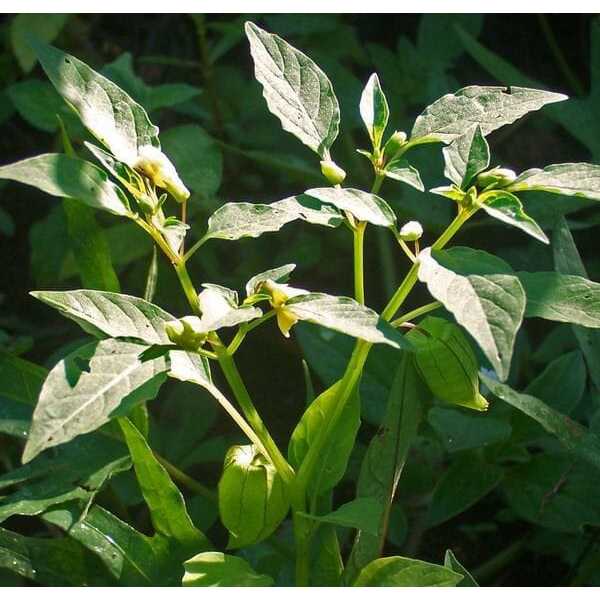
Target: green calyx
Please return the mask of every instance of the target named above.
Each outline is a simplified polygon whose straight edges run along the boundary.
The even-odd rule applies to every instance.
[[[178,346],[186,350],[195,351],[199,349],[205,342],[207,338],[207,334],[202,325],[200,318],[195,316],[187,316],[180,319],[171,321],[165,323],[165,331],[170,340]]]

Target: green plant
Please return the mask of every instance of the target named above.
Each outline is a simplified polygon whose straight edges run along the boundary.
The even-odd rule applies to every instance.
[[[103,147],[86,140],[85,147],[102,167],[78,157],[61,122],[64,154],[46,154],[1,167],[0,176],[132,221],[147,234],[172,265],[192,314],[178,318],[152,303],[154,277],[151,271],[145,299],[124,295],[105,282],[104,290],[40,291],[31,294],[73,320],[96,339],[65,356],[48,374],[13,356],[7,364],[15,382],[11,395],[37,401],[23,455],[25,465],[4,477],[5,486],[27,481],[27,486],[1,501],[0,516],[37,515],[49,526],[64,530],[70,536],[41,542],[0,530],[10,557],[24,551],[33,560],[47,541],[69,557],[69,564],[55,567],[61,580],[72,583],[100,581],[103,568],[121,584],[268,585],[274,581],[234,550],[263,542],[280,543],[273,534],[290,513],[294,556],[283,555],[284,562],[293,564],[295,585],[474,585],[474,580],[449,550],[442,566],[407,557],[381,557],[392,515],[392,503],[400,477],[434,396],[443,406],[487,410],[486,390],[531,417],[554,436],[570,452],[544,468],[561,470],[574,457],[597,468],[600,464],[600,441],[595,433],[528,394],[519,394],[506,385],[518,331],[525,316],[577,325],[579,337],[600,326],[599,287],[580,268],[563,221],[556,228],[562,254],[555,271],[515,272],[506,261],[480,250],[446,246],[477,212],[519,229],[543,244],[550,241],[541,227],[525,212],[518,194],[537,190],[600,200],[600,167],[586,163],[552,165],[519,174],[492,164],[486,135],[547,104],[566,100],[565,96],[536,89],[470,86],[436,100],[416,119],[410,135],[398,130],[385,137],[391,112],[376,73],[369,77],[358,108],[370,141],[369,150],[359,150],[374,172],[371,191],[342,187],[347,173],[331,157],[340,122],[340,109],[330,80],[312,60],[279,37],[247,22],[246,28],[257,77],[269,108],[284,127],[318,155],[322,174],[330,186],[310,189],[270,204],[227,203],[209,217],[206,232],[186,248],[188,189],[160,145],[158,132],[144,108],[116,85],[75,58],[36,40],[31,43],[46,74],[85,128]],[[228,553],[219,552],[192,519],[173,478],[210,497],[210,493],[150,448],[145,404],[157,395],[167,377],[198,385],[214,397],[251,443],[228,451],[218,491],[221,520],[229,532]],[[258,412],[236,364],[235,353],[252,331],[273,318],[286,338],[302,320],[357,339],[341,375],[316,398],[307,384],[310,403],[291,435],[286,454],[276,443]],[[287,284],[295,264],[271,268],[248,279],[242,301],[237,291],[205,282],[199,294],[186,265],[211,240],[254,238],[299,220],[329,228],[345,227],[353,240],[354,298],[307,291]],[[448,185],[430,190],[454,203],[456,215],[439,237],[423,248],[427,234],[415,220],[399,226],[395,212],[378,193],[387,179],[425,191],[419,172],[405,157],[414,147],[441,143]],[[361,420],[360,386],[369,354],[376,345],[389,346],[395,373],[380,429],[364,453],[354,499],[334,508],[333,492],[346,472]],[[374,227],[391,235],[407,265],[407,273],[379,315],[365,305],[364,237]],[[132,466],[156,533],[147,537],[94,501],[107,482]],[[479,464],[464,461],[453,466],[466,485],[453,487],[446,508],[431,510],[431,522],[441,522],[497,485],[502,475],[497,468],[486,471],[484,457]],[[423,282],[434,301],[402,313],[409,295],[418,282]],[[357,530],[343,561],[337,527]],[[221,370],[235,403],[213,381],[211,369]],[[48,463],[68,472],[68,477],[49,482]],[[57,447],[52,459],[44,451]],[[83,452],[90,460],[76,463]]]

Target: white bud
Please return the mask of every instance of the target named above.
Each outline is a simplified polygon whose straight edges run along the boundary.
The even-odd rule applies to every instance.
[[[400,238],[404,241],[415,241],[421,238],[423,233],[423,229],[420,223],[416,221],[410,221],[403,225],[399,232]]]
[[[166,189],[178,202],[183,202],[190,196],[190,192],[185,186],[179,176],[174,166],[167,156],[159,149],[151,145],[147,145],[140,148],[137,157],[132,165],[134,169],[140,172],[150,179],[155,186]]]

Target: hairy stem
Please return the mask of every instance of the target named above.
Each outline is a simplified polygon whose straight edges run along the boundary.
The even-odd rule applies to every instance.
[[[419,316],[421,316],[439,308],[442,307],[442,303],[437,301],[432,302],[417,308],[402,315],[390,323],[393,327],[398,327],[407,322]]]
[[[365,300],[364,275],[364,235],[366,227],[366,222],[358,222],[353,232],[354,236],[353,246],[354,248],[354,276],[355,298],[359,303],[364,304]]]

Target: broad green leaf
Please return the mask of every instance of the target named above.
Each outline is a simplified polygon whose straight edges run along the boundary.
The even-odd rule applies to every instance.
[[[411,135],[411,139],[424,138],[428,140],[450,143],[474,125],[479,125],[483,136],[505,125],[512,123],[529,112],[537,110],[547,104],[568,99],[565,95],[545,91],[519,87],[469,86],[459,90],[454,94],[447,94],[432,104],[416,119]]]
[[[23,71],[27,72],[31,71],[37,61],[36,53],[31,49],[30,36],[35,36],[35,38],[49,42],[53,41],[60,32],[71,15],[55,13],[41,14],[23,13],[15,16],[12,20],[10,26],[10,38],[13,51]]]
[[[593,328],[600,328],[600,284],[575,275],[565,275],[554,272],[543,272],[535,273],[519,272],[518,276],[525,290],[527,298],[526,317],[537,317],[553,321],[566,322]]]
[[[154,529],[157,533],[173,539],[191,552],[210,547],[208,540],[193,524],[187,512],[183,497],[164,468],[157,459],[143,436],[128,418],[121,418],[119,423],[131,455],[138,482],[147,505],[149,509]]]
[[[32,425],[23,455],[23,462],[28,462],[43,450],[66,442],[81,434],[97,429],[118,413],[124,414],[137,403],[155,396],[169,369],[169,364],[164,356],[153,357],[145,354],[149,347],[139,343],[109,339],[88,344],[72,353],[58,363],[50,372],[44,383],[33,417]]]
[[[358,220],[386,227],[391,227],[396,223],[396,218],[395,214],[389,205],[381,198],[374,194],[351,188],[318,188],[307,190],[304,194],[316,198],[322,202],[331,204],[340,210],[349,212]]]
[[[524,211],[521,201],[513,194],[505,190],[495,190],[483,193],[483,200],[480,205],[483,210],[490,216],[503,222],[518,228],[544,243],[548,244],[549,240],[538,224],[529,216]]]
[[[504,474],[503,469],[495,465],[486,463],[474,453],[466,453],[454,461],[439,480],[434,491],[427,518],[428,526],[434,527],[460,514],[472,506],[498,486]]]
[[[353,393],[348,400],[340,417],[325,446],[309,483],[309,492],[314,496],[320,495],[334,488],[344,475],[350,455],[354,446],[355,439],[360,423],[360,399],[357,393]],[[326,415],[330,415],[334,409],[340,385],[338,381],[318,396],[309,406],[296,426],[291,436],[288,449],[288,460],[293,467],[298,470],[310,448],[319,435],[326,422]]]
[[[538,454],[525,464],[514,467],[507,472],[503,485],[505,496],[511,509],[522,519],[553,530],[565,532],[581,532],[585,525],[596,526],[600,525],[600,508],[596,500],[600,493],[600,482],[597,469],[592,469],[585,463],[573,461],[572,457],[562,454]]]
[[[144,146],[160,147],[158,140],[158,128],[151,123],[145,110],[116,85],[76,58],[49,45],[36,41],[32,45],[45,72],[60,94],[76,111],[85,127],[101,142],[106,146],[117,159],[131,166],[139,154],[138,150]]]
[[[542,169],[531,169],[524,172],[506,188],[513,192],[536,190],[571,196],[600,200],[600,166],[586,163],[567,163],[550,165]]]
[[[272,207],[291,213],[297,219],[313,224],[331,227],[336,227],[342,224],[344,220],[343,215],[335,208],[329,204],[325,204],[313,197],[306,194],[300,194],[300,195],[289,197],[271,204]]]
[[[473,178],[488,167],[490,162],[490,153],[488,144],[482,134],[480,126],[476,125],[457,138],[448,146],[442,149],[445,163],[444,176],[466,192]]]
[[[468,267],[472,262],[467,251],[454,256],[448,251],[433,251],[426,249],[419,254],[419,279],[425,283],[433,297],[444,305],[454,316],[458,324],[463,326],[476,341],[502,380],[508,376],[516,335],[522,321],[525,309],[526,299],[523,287],[516,276],[481,265],[478,274],[460,274],[461,256],[465,258],[464,264]],[[444,267],[444,259],[450,254],[452,269]]]
[[[53,196],[78,200],[93,208],[104,210],[120,216],[129,216],[130,212],[128,208],[126,198],[121,190],[109,180],[105,172],[89,162],[61,154],[45,154],[0,167],[0,179],[6,179],[30,185]]]
[[[458,560],[452,551],[453,550],[447,549],[445,555],[444,562],[444,566],[463,576],[463,580],[457,584],[457,587],[478,587],[477,583],[473,577],[463,566]]]
[[[218,191],[221,183],[223,166],[220,148],[204,129],[196,125],[182,125],[164,131],[161,135],[161,141],[164,151],[171,159],[175,165],[179,174],[193,191],[211,197]]]
[[[307,56],[290,45],[277,35],[266,32],[251,22],[246,22],[245,29],[255,67],[255,76],[263,87],[263,95],[271,112],[280,119],[283,129],[291,133],[323,158],[329,154],[329,149],[337,137],[340,119],[339,105],[330,81],[320,68]]]
[[[362,462],[357,487],[357,498],[374,498],[379,506],[379,518],[373,531],[362,530],[358,532],[346,568],[344,576],[346,582],[351,582],[363,567],[382,554],[393,499],[412,443],[417,433],[421,415],[422,407],[431,395],[419,378],[410,355],[404,353],[400,359],[389,394],[387,410],[379,432],[372,438]]]
[[[564,218],[563,216],[557,220],[553,233],[553,248],[555,269],[560,273],[588,278],[588,275],[575,244],[573,237]],[[573,326],[573,331],[586,360],[592,380],[596,388],[600,390],[600,332],[577,326]]]
[[[386,97],[381,88],[377,74],[373,73],[370,77],[362,93],[360,103],[360,113],[374,148],[379,150],[389,117],[389,109]]]
[[[582,425],[553,409],[534,396],[517,392],[508,386],[498,382],[480,372],[480,379],[489,389],[492,394],[524,413],[536,421],[549,433],[557,437],[564,447],[592,465],[600,467],[600,437],[590,431]]]
[[[97,558],[90,554],[76,541],[66,537],[46,539],[35,537],[26,537],[14,532],[0,528],[0,569],[7,569],[27,579],[34,581],[43,586],[103,586],[110,585],[111,581],[101,562]]]
[[[34,406],[36,402],[44,381],[47,375],[47,370],[40,366],[28,361],[4,352],[0,351],[0,397],[9,399],[30,406]]]
[[[357,529],[371,535],[377,535],[378,533],[383,510],[383,507],[376,498],[361,497],[344,504],[334,511],[325,515],[318,515],[302,513],[303,517],[319,522],[327,523],[339,526]]]
[[[405,183],[420,191],[424,191],[424,185],[421,179],[419,171],[404,159],[400,158],[400,159],[393,160],[385,165],[384,174],[388,178]]]
[[[171,344],[163,324],[176,318],[154,304],[137,297],[109,292],[86,290],[73,290],[71,291],[33,291],[31,295],[59,311],[62,315],[75,321],[87,332],[98,337],[125,337],[138,339],[149,344]]]
[[[311,322],[372,343],[384,343],[397,348],[410,349],[411,345],[403,335],[382,319],[372,310],[350,298],[319,293],[311,293],[295,296],[286,302],[285,307],[300,320]]]
[[[445,567],[405,557],[394,556],[385,558],[380,558],[372,562],[363,569],[354,583],[354,587],[423,587],[436,586],[452,587],[457,585],[464,577]]]
[[[481,415],[452,408],[436,406],[430,409],[427,418],[428,422],[438,435],[446,450],[451,453],[471,449],[484,447],[506,441],[510,437],[511,429],[509,424],[488,414]]]
[[[203,552],[184,562],[185,574],[182,580],[182,586],[187,587],[266,587],[273,584],[272,578],[266,575],[257,574],[243,558],[218,552]]]

